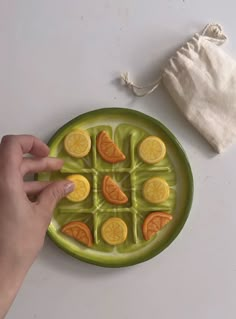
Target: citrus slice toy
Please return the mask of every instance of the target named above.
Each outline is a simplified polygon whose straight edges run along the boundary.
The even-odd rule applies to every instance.
[[[139,155],[143,161],[149,164],[154,164],[159,162],[165,157],[166,153],[166,147],[163,141],[159,138],[155,136],[150,136],[146,138],[140,143],[138,151],[139,151]]]
[[[146,200],[151,203],[157,204],[163,202],[168,199],[169,195],[170,192],[168,183],[163,179],[158,177],[154,177],[149,179],[144,183],[143,190],[143,195]]]
[[[106,131],[103,131],[99,133],[97,137],[97,149],[101,157],[106,161],[110,163],[116,163],[122,161],[124,161],[126,158],[122,151],[119,148],[112,140],[109,136]]]
[[[148,240],[164,227],[165,225],[171,221],[173,217],[169,213],[161,212],[152,212],[154,213],[150,213],[145,219],[142,228],[144,240]]]
[[[126,223],[120,218],[116,217],[112,217],[107,220],[102,226],[101,231],[102,238],[103,238],[105,242],[111,245],[116,245],[121,244],[126,240],[128,232],[128,229]]]
[[[107,175],[103,178],[102,191],[105,198],[109,203],[118,205],[120,204],[124,204],[128,202],[128,198],[126,195],[114,181],[111,177]]]
[[[86,199],[88,196],[90,192],[90,184],[88,180],[84,176],[77,174],[73,174],[75,175],[68,175],[66,179],[73,182],[75,185],[75,187],[73,191],[66,196],[67,199],[74,202],[80,202]]]
[[[78,130],[74,130],[67,135],[64,140],[64,147],[67,153],[73,157],[77,158],[81,158],[87,155],[89,152],[91,148],[91,139],[87,131],[82,130],[80,129],[76,129]]]
[[[93,245],[93,241],[92,234],[89,228],[85,223],[77,221],[75,221],[67,224],[62,227],[61,232],[66,235],[73,238],[78,241],[89,247],[90,247]]]

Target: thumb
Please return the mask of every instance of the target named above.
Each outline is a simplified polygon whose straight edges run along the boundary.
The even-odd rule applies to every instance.
[[[60,200],[71,192],[73,191],[75,186],[73,182],[64,180],[62,181],[57,181],[52,183],[43,190],[40,194],[37,201],[39,206],[43,207],[43,208],[47,213],[51,213],[54,209],[56,205]]]

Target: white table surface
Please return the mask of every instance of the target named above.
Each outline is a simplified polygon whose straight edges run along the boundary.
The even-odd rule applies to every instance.
[[[234,0],[217,1],[209,0],[145,0],[39,0],[0,0],[0,133],[32,133],[46,141],[55,130],[70,119],[86,111],[102,107],[119,106],[142,111],[162,121],[178,138],[187,152],[193,171],[195,183],[194,201],[190,216],[181,234],[165,251],[155,258],[139,265],[121,269],[105,269],[79,262],[57,248],[47,238],[43,250],[31,269],[8,315],[7,319],[54,318],[61,319],[68,318],[127,319],[133,318],[230,319],[236,317],[235,297],[236,293],[236,229],[235,192],[236,172],[235,168],[236,144],[225,153],[217,156],[203,139],[183,118],[170,98],[162,87],[152,95],[141,99],[132,97],[119,83],[116,79],[121,71],[129,70],[137,82],[145,83],[152,81],[158,77],[160,69],[171,54],[195,32],[201,30],[205,24],[212,21],[222,23],[231,41],[225,46],[236,58],[236,5]]]

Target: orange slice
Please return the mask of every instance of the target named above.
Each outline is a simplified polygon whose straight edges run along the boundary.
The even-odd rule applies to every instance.
[[[159,162],[165,157],[166,153],[166,147],[163,141],[159,138],[155,136],[149,136],[142,141],[139,147],[139,155],[143,161],[149,164],[154,164]]]
[[[113,180],[110,176],[105,176],[103,180],[102,189],[103,194],[105,198],[109,203],[116,204],[124,204],[128,202],[128,198],[126,195]]]
[[[81,130],[82,129],[78,129],[71,132],[65,137],[64,142],[64,147],[67,153],[73,157],[80,158],[86,156],[89,152],[91,148],[91,140],[90,136],[87,131]]]
[[[101,157],[106,161],[110,163],[116,163],[122,161],[126,159],[125,155],[123,153],[118,147],[112,140],[109,136],[106,131],[101,131],[97,137],[97,149]]]
[[[101,229],[101,234],[105,242],[106,241],[108,244],[113,245],[117,245],[122,243],[126,240],[128,232],[127,226],[125,222],[120,218],[114,217],[110,218],[103,224],[103,225]]]
[[[66,196],[70,201],[76,202],[80,202],[84,200],[88,197],[90,190],[90,184],[88,180],[83,176],[78,174],[74,174],[74,175],[67,176],[67,180],[68,180],[72,181],[75,185],[75,187],[73,191]]]
[[[143,187],[143,195],[146,200],[151,203],[157,204],[162,202],[168,199],[169,195],[170,192],[168,183],[163,179],[158,177],[154,177],[149,179],[145,182],[145,183]]]
[[[90,247],[93,245],[93,241],[92,234],[89,228],[85,223],[77,221],[75,221],[67,224],[62,227],[61,232],[70,237],[71,237],[89,247]]]
[[[152,213],[151,213],[145,218],[142,229],[143,231],[143,235],[145,240],[148,240],[153,236],[160,230],[168,223],[172,220],[173,217],[169,214],[164,212],[154,212]]]

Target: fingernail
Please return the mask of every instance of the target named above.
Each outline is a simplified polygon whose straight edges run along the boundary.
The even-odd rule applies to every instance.
[[[72,182],[67,182],[69,183],[65,184],[64,189],[66,195],[70,193],[74,190],[75,186],[76,185]]]

